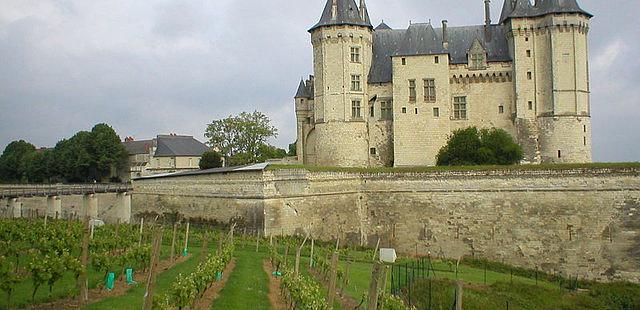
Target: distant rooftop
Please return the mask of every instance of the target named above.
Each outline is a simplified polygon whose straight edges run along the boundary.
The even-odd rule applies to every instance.
[[[155,139],[149,140],[142,140],[136,141],[131,138],[127,138],[123,144],[129,153],[131,155],[148,154],[152,147],[156,147],[154,155],[156,157],[196,156],[200,156],[205,152],[209,150],[207,146],[191,136],[179,135],[172,134],[170,135],[158,135]]]

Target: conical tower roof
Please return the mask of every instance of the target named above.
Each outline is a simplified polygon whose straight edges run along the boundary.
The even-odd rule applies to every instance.
[[[364,19],[360,16],[360,12],[359,8],[356,4],[355,0],[327,0],[326,4],[319,22],[310,29],[309,32],[321,27],[339,25],[345,25],[362,26],[372,28],[367,10],[365,8]],[[336,1],[336,9],[335,16],[333,11],[334,7],[333,2]]]
[[[295,96],[294,98],[311,98],[311,96],[304,82],[304,80],[301,80]]]
[[[529,0],[505,0],[500,20],[500,23],[502,23],[510,18],[531,17],[537,17],[557,13],[577,13],[585,15],[590,18],[594,16],[581,8],[576,0],[538,0],[535,5],[532,5]]]

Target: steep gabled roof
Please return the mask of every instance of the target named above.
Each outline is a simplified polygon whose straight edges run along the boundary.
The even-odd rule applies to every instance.
[[[326,4],[319,22],[308,31],[311,32],[316,29],[323,26],[344,25],[364,26],[366,27],[373,28],[370,22],[370,19],[367,11],[365,9],[365,19],[361,18],[359,9],[354,0],[336,0],[337,7],[336,18],[333,18],[332,10],[333,10],[333,0],[327,0]]]
[[[128,151],[129,155],[133,155],[148,154],[150,149],[153,145],[153,140],[141,140],[139,141],[127,141],[123,142],[124,148]]]
[[[157,142],[157,147],[154,156],[159,157],[189,156],[201,156],[205,152],[209,150],[207,146],[190,136],[164,135],[159,135],[156,140]]]
[[[392,28],[387,25],[383,20],[380,24],[373,30],[389,30]]]
[[[487,41],[484,25],[457,27],[448,27],[449,44],[447,50],[442,47],[442,28],[434,28],[429,24],[413,24],[407,29],[378,29],[373,32],[373,47],[372,64],[369,76],[369,83],[387,83],[392,81],[392,56],[406,56],[440,54],[449,54],[451,64],[463,64],[468,62],[467,53],[476,38],[487,51],[487,61],[491,62],[504,61],[511,61],[508,45],[504,31],[505,26],[492,24],[489,28],[491,40]]]
[[[500,24],[511,18],[536,17],[557,13],[576,13],[583,14],[589,17],[593,17],[593,15],[587,12],[580,7],[576,0],[538,0],[535,5],[532,5],[529,0],[505,0],[500,19]]]

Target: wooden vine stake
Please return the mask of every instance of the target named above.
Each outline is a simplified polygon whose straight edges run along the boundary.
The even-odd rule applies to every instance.
[[[151,310],[153,306],[154,291],[157,274],[159,256],[160,248],[162,241],[162,226],[160,226],[155,229],[154,235],[151,259],[149,269],[147,281],[146,286],[146,291],[144,295],[143,304],[143,310]]]
[[[175,258],[175,248],[177,233],[178,224],[176,221],[173,226],[172,241],[171,246],[170,259],[173,261]]]
[[[329,307],[329,309],[333,309],[334,300],[336,292],[336,287],[338,260],[338,253],[334,252],[332,256],[331,265],[331,271],[330,276],[329,287],[327,297],[327,303]]]
[[[188,250],[188,246],[189,232],[190,224],[191,223],[187,222],[186,227],[185,238],[183,250]]]
[[[259,251],[259,246],[260,236],[260,232],[258,231],[256,231],[256,253],[260,252]]]
[[[456,310],[462,310],[463,308],[463,288],[462,281],[458,280],[457,282],[456,295]]]
[[[372,274],[372,279],[370,283],[368,305],[367,310],[378,310],[378,298],[380,282],[380,277],[382,266],[380,262],[375,262],[373,267]]]
[[[141,217],[140,223],[139,234],[139,246],[143,245],[142,244],[143,233],[144,217]]]
[[[304,240],[302,244],[297,248],[296,253],[295,263],[294,272],[294,277],[297,278],[299,274],[300,261],[301,251],[305,244],[308,238],[308,235]]]
[[[89,223],[89,218],[85,217],[84,221],[81,258],[81,271],[80,275],[78,279],[78,284],[80,293],[79,295],[81,303],[85,303],[88,299],[88,276],[87,272],[89,255],[89,237],[90,232]]]
[[[373,261],[377,260],[376,259],[377,253],[379,248],[380,242],[380,237],[378,237],[375,249],[373,253],[372,260]]]
[[[202,242],[202,251],[200,257],[200,263],[202,263],[206,260],[208,252],[208,231],[205,231]]]
[[[313,263],[314,247],[314,238],[312,238],[311,241],[311,247],[310,254],[309,267],[313,267]]]

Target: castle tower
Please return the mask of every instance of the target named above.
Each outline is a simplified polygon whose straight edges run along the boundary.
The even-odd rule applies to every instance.
[[[328,0],[319,22],[309,30],[313,47],[314,63],[314,121],[315,127],[306,139],[315,141],[315,164],[326,166],[369,166],[369,152],[367,128],[368,94],[367,84],[372,55],[372,28],[364,0],[360,0],[360,6],[353,0]]]
[[[525,151],[527,159],[532,162],[555,163],[574,162],[591,162],[591,131],[589,91],[587,35],[591,15],[580,8],[576,0],[538,0],[534,6],[527,0],[505,0],[500,22],[508,27],[508,36],[510,51],[514,64],[514,84],[516,97],[515,112],[515,121],[519,140]]]

